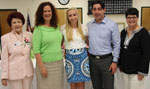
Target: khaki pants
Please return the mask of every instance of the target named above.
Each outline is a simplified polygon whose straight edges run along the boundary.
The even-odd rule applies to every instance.
[[[31,77],[25,77],[24,79],[14,80],[8,80],[8,85],[9,89],[31,89],[32,85],[33,76]]]

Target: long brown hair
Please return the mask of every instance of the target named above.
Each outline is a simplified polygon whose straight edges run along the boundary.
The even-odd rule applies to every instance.
[[[52,17],[50,23],[51,26],[56,28],[58,25],[57,26],[58,21],[57,12],[56,14],[56,9],[52,3],[50,2],[44,2],[40,4],[36,12],[36,16],[35,23],[36,26],[41,25],[43,25],[44,24],[43,11],[44,6],[48,6],[47,5],[51,7],[52,11]]]

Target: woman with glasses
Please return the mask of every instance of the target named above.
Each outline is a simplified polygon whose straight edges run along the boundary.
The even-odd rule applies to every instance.
[[[121,47],[120,54],[119,65],[121,72],[123,80],[123,88],[121,89],[145,89],[145,83],[146,77],[148,73],[149,64],[150,56],[150,36],[147,30],[143,27],[139,25],[138,26],[139,11],[135,8],[130,8],[126,11],[125,15],[126,17],[126,21],[128,25],[125,29],[122,30],[121,35]]]

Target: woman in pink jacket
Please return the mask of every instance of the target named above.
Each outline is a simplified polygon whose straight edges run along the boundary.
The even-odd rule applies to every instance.
[[[30,89],[31,87],[32,82],[33,78],[33,67],[32,62],[30,59],[30,54],[32,39],[32,34],[28,32],[23,32],[23,29],[22,29],[25,22],[24,16],[19,12],[13,12],[11,13],[10,13],[7,19],[7,23],[8,23],[12,30],[12,31],[2,36],[1,40],[2,42],[1,64],[2,69],[1,72],[2,85],[6,86],[9,85],[9,88],[12,89]]]

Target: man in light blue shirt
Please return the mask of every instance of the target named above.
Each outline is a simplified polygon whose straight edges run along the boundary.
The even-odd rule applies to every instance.
[[[120,35],[117,24],[113,21],[107,18],[104,14],[106,10],[105,7],[104,3],[101,1],[95,1],[92,5],[92,13],[94,17],[94,20],[90,21],[87,25],[89,34],[89,54],[90,54],[89,58],[91,77],[92,82],[93,86],[94,89],[114,89],[114,73],[116,72],[117,68],[117,64],[119,56],[120,48]]]

